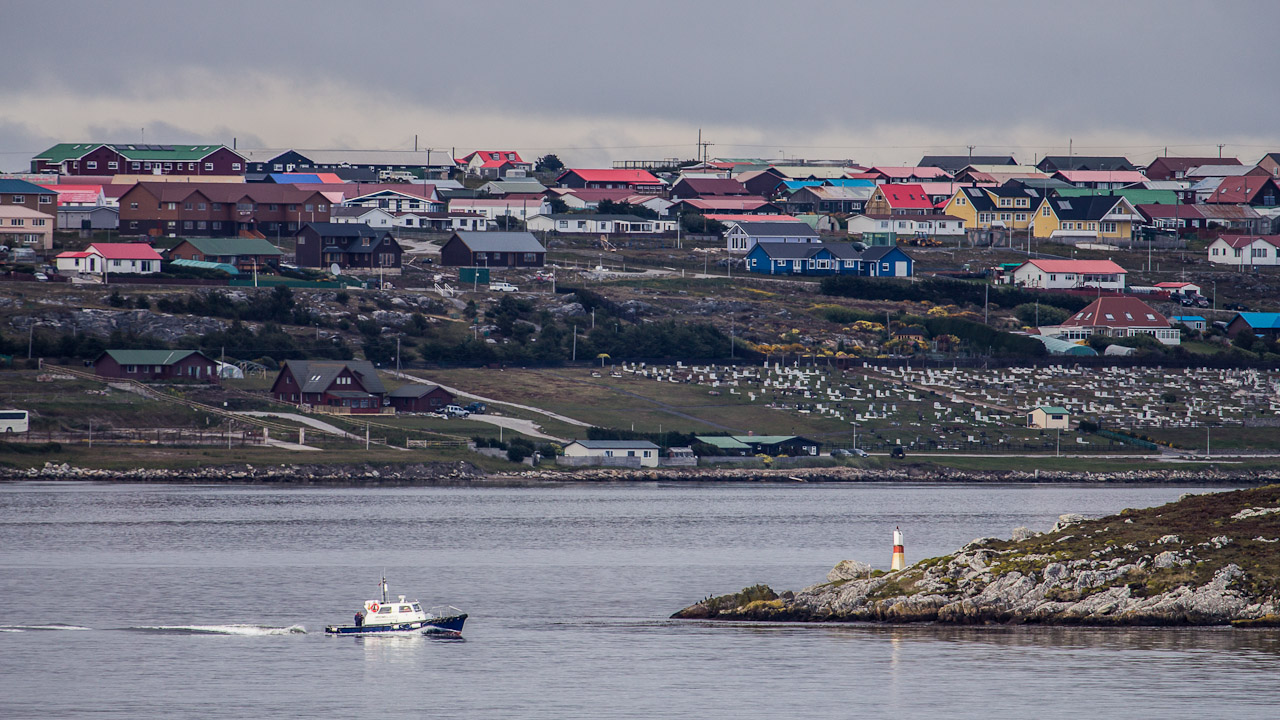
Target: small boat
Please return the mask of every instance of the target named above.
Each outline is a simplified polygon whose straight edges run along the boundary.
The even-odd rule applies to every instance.
[[[362,611],[356,613],[353,625],[328,625],[324,633],[334,635],[361,635],[420,633],[460,636],[468,615],[453,606],[434,607],[424,612],[418,600],[407,600],[403,594],[392,600],[388,600],[386,581],[384,577],[380,585],[382,600],[369,600],[364,602]]]

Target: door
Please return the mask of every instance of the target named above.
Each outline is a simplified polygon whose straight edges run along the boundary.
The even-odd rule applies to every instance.
[[[894,275],[900,277],[904,277],[908,275],[908,271],[907,267],[908,263],[905,261],[897,261],[895,270]]]

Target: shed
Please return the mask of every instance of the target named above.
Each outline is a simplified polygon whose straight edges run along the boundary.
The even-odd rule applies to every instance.
[[[1039,406],[1028,412],[1028,427],[1043,429],[1068,429],[1070,421],[1070,412],[1064,408],[1056,406]]]

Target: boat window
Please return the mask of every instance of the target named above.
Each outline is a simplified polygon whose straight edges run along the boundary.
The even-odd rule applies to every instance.
[[[404,613],[406,613],[411,612],[411,608],[409,606],[405,605],[399,607],[399,612]]]
[[[383,606],[378,612],[378,614],[390,614],[392,611],[392,607],[388,605],[389,606]]]
[[[421,612],[421,608],[419,604],[415,603],[412,607],[414,612]]]

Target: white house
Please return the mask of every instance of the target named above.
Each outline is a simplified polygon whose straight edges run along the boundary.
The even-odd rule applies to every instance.
[[[367,224],[371,227],[384,228],[391,228],[397,225],[396,217],[390,212],[376,207],[362,207],[334,206],[331,212],[331,221],[337,223]]]
[[[642,467],[656,467],[659,463],[659,446],[647,441],[583,440],[576,440],[564,446],[563,453],[566,458],[592,458],[603,464],[617,464],[622,465],[638,463]]]
[[[449,201],[448,212],[466,212],[482,214],[488,219],[493,220],[506,215],[526,221],[536,215],[551,215],[551,206],[544,199],[508,198],[459,198]]]
[[[1148,334],[1165,345],[1180,345],[1181,331],[1174,327],[1167,317],[1137,298],[1127,297],[1101,297],[1057,326],[1042,326],[1037,329],[1041,335],[1069,341],[1085,340],[1096,334],[1120,338]]]
[[[60,253],[55,259],[57,269],[61,273],[83,273],[90,274],[107,273],[153,274],[161,272],[161,257],[148,243],[95,243],[88,246],[84,251]]]
[[[894,235],[898,238],[934,238],[942,240],[964,238],[965,234],[964,221],[958,217],[942,214],[931,215],[856,215],[848,218],[848,234],[852,236],[857,235],[884,233]]]
[[[445,204],[437,198],[434,185],[422,185],[406,184],[404,190],[396,189],[386,189],[347,199],[341,204],[348,207],[380,208],[389,212],[404,212],[413,211],[436,212],[445,210]]]
[[[1025,262],[1006,276],[1006,283],[1030,288],[1055,289],[1097,288],[1124,291],[1127,271],[1111,260],[1054,260],[1036,259]]]
[[[527,221],[527,230],[534,232],[549,231],[553,232],[602,235],[621,234],[625,235],[656,234],[675,230],[675,221],[667,221],[627,215],[590,214],[582,213],[566,213],[562,214],[536,215]]]
[[[774,221],[763,221],[759,222],[739,221],[731,223],[725,233],[726,247],[730,253],[747,253],[758,243],[821,243],[821,238],[816,230],[806,223],[799,221],[782,222]]]
[[[1207,248],[1208,260],[1213,263],[1236,266],[1269,266],[1280,265],[1280,236],[1244,235],[1225,235],[1217,238]]]

